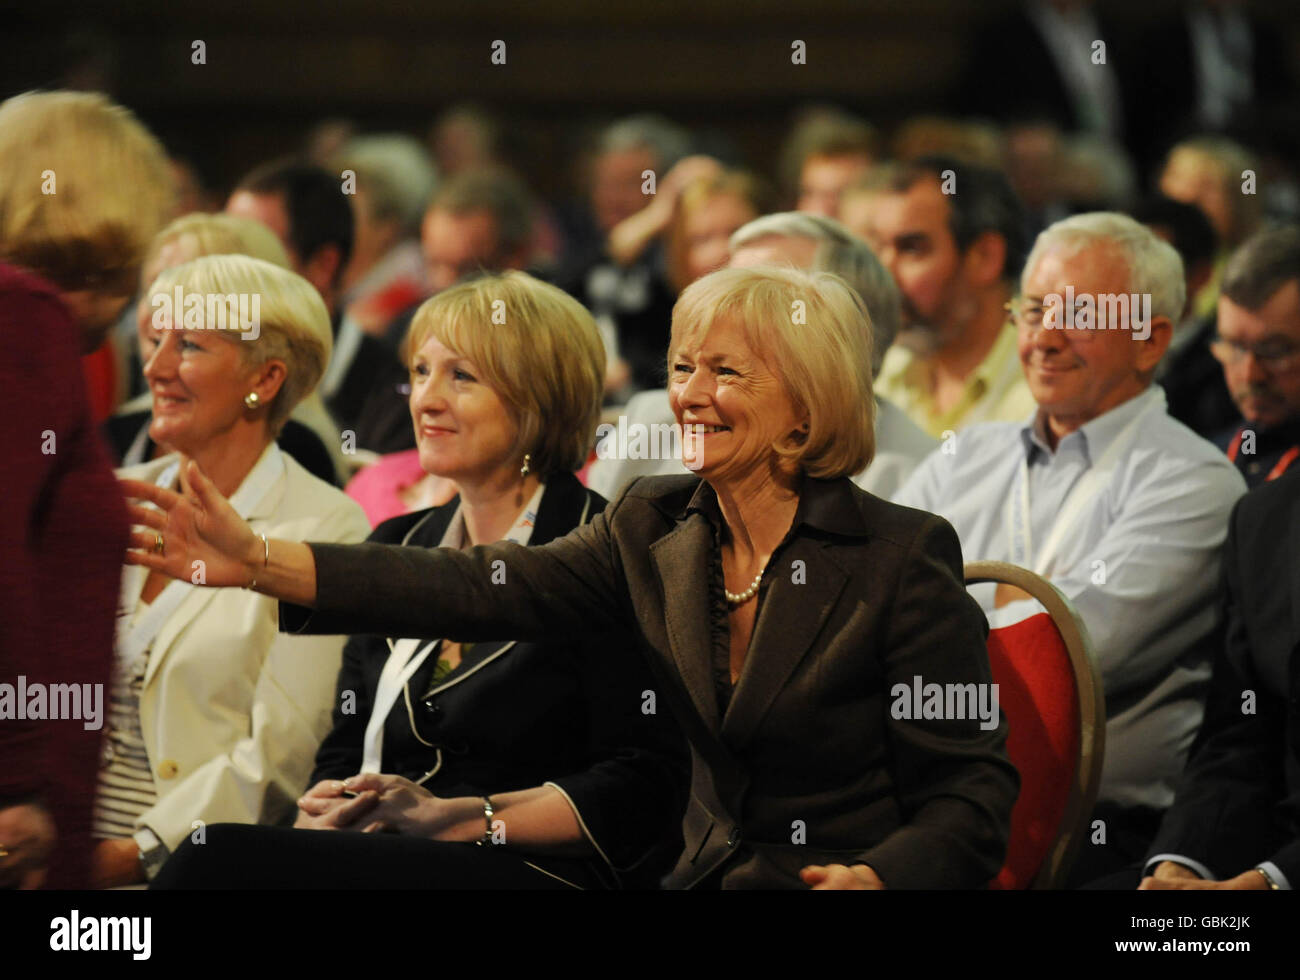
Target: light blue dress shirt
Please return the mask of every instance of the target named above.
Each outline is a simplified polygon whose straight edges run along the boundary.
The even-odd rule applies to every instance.
[[[1028,557],[1018,563],[1032,568],[1048,562],[1046,577],[1074,604],[1089,633],[1105,693],[1107,720],[1105,756],[1099,799],[1123,806],[1167,807],[1201,721],[1218,611],[1219,562],[1231,508],[1247,487],[1224,453],[1167,414],[1163,389],[1155,386],[1066,435],[1052,452],[1036,416],[1021,423],[984,423],[964,429],[919,466],[893,500],[944,516],[958,532],[965,560],[1013,560],[1012,518],[1025,467],[1028,487]],[[1036,603],[1017,603],[992,615],[992,589],[971,590],[998,623],[1023,618]],[[1084,498],[1070,496],[1094,467],[1099,484]],[[1050,546],[1068,500],[1067,531]]]

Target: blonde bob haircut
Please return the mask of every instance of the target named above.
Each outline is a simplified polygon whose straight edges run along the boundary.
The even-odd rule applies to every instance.
[[[587,459],[599,419],[606,363],[605,348],[592,315],[570,295],[525,273],[512,271],[485,276],[450,287],[425,302],[415,314],[403,345],[403,359],[409,367],[418,352],[431,338],[475,364],[483,380],[506,404],[519,428],[519,452],[530,454],[529,468],[543,476],[578,470]]]
[[[199,294],[205,298],[200,314],[201,328],[211,330],[238,346],[246,366],[260,366],[275,358],[284,362],[287,374],[277,394],[270,404],[267,419],[272,438],[278,435],[294,408],[315,389],[325,371],[332,349],[332,336],[328,312],[318,292],[308,281],[293,272],[261,259],[240,255],[210,255],[164,270],[145,293],[150,310],[160,310],[163,296],[170,303],[178,286],[184,295]],[[256,336],[246,340],[241,334],[241,306],[250,314],[254,298],[259,306]],[[226,309],[224,325],[206,323],[208,307],[214,302]]]
[[[780,380],[799,410],[808,414],[809,432],[799,445],[774,444],[773,449],[781,457],[794,458],[809,477],[829,479],[855,475],[867,467],[875,454],[875,409],[872,382],[872,350],[870,317],[861,297],[836,274],[773,267],[719,270],[696,281],[682,293],[673,309],[668,371],[671,379],[674,353],[701,339],[715,323],[739,323],[750,348]]]
[[[91,291],[113,296],[130,296],[136,291],[142,258],[149,243],[171,212],[174,190],[168,160],[160,144],[130,112],[98,94],[60,91],[24,93],[0,104],[0,258],[36,271],[67,292]]]
[[[244,255],[263,260],[285,269],[291,269],[290,260],[282,243],[270,229],[253,219],[224,213],[211,214],[196,212],[174,219],[156,235],[150,244],[143,262],[143,286],[148,286],[164,265],[173,266],[207,255],[226,254]]]

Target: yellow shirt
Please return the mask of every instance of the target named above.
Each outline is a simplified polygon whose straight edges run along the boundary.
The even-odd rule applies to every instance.
[[[947,411],[939,414],[934,402],[928,361],[895,344],[887,351],[875,385],[876,392],[893,402],[931,436],[942,439],[945,431],[956,431],[975,422],[990,421],[1022,421],[1038,407],[1027,385],[1018,356],[1017,331],[1013,324],[1007,323],[983,361],[968,375],[960,399]]]

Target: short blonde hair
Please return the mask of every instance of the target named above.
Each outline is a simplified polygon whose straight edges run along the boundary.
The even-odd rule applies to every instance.
[[[224,254],[238,254],[260,259],[286,269],[292,268],[289,257],[278,237],[266,226],[250,218],[222,213],[212,214],[197,212],[176,218],[155,236],[147,249],[142,265],[145,287],[162,271],[154,269],[164,248],[174,243],[183,257],[169,264],[176,265],[207,255]]]
[[[173,179],[162,146],[130,112],[96,93],[60,92],[25,92],[0,104],[0,258],[34,270],[67,292],[86,290],[127,297],[136,291],[141,261],[151,239],[170,213],[174,195]]]
[[[810,417],[807,438],[797,447],[773,445],[777,455],[794,458],[809,476],[827,479],[857,475],[873,460],[875,408],[872,384],[872,335],[869,313],[860,296],[837,275],[765,266],[751,269],[722,269],[701,278],[682,293],[673,309],[669,361],[669,376],[675,351],[722,320],[740,324],[751,350],[776,374],[797,406]]]
[[[431,338],[473,362],[484,375],[483,380],[506,402],[520,429],[520,449],[530,454],[530,468],[543,476],[580,469],[587,459],[599,419],[606,361],[604,345],[592,315],[570,295],[525,273],[513,271],[483,277],[448,288],[424,303],[415,314],[403,346],[403,359],[409,366],[415,354]]]
[[[146,292],[151,308],[160,309],[159,297],[171,297],[178,286],[184,294],[200,294],[214,300],[227,309],[224,337],[238,345],[246,365],[260,365],[277,358],[286,364],[286,378],[268,410],[268,426],[273,437],[278,435],[294,408],[313,391],[323,375],[332,350],[332,336],[328,312],[317,290],[300,275],[263,260],[241,255],[210,255],[164,270]],[[254,296],[260,306],[256,337],[242,340],[237,296],[246,295],[249,310]],[[206,317],[207,298],[200,318]]]

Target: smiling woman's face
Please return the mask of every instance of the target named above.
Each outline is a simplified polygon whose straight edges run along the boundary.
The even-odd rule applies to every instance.
[[[421,466],[426,472],[464,484],[488,481],[508,469],[519,470],[523,455],[517,447],[519,428],[501,397],[483,381],[480,370],[470,361],[431,337],[412,355],[410,409],[415,429]]]
[[[138,334],[145,376],[153,396],[153,417],[149,432],[150,438],[161,446],[190,455],[230,432],[243,416],[245,409],[243,399],[253,388],[257,371],[243,362],[238,345],[238,333],[231,338],[216,331],[170,329],[172,323],[165,319],[156,330],[148,316],[138,318]]]
[[[740,325],[730,321],[715,322],[705,334],[687,337],[674,352],[670,371],[669,398],[675,417],[683,429],[683,455],[689,467],[711,483],[738,481],[769,470],[774,457],[772,446],[801,428],[804,420],[778,377],[750,347]]]

